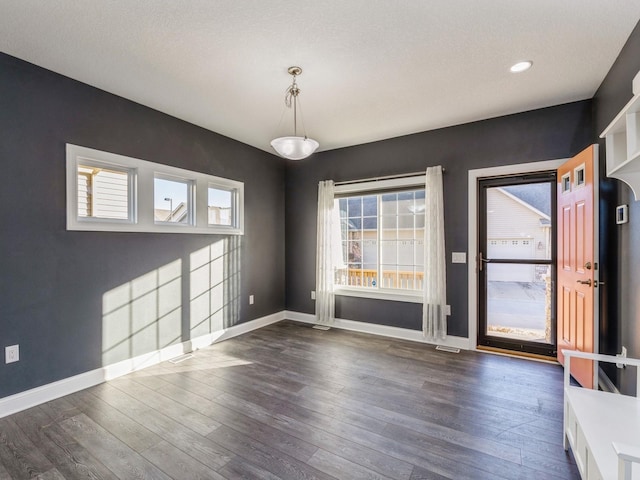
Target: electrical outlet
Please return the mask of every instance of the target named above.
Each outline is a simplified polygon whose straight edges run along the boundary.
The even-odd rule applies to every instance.
[[[14,345],[12,346],[7,346],[5,349],[5,363],[7,364],[19,361],[19,345]]]
[[[621,358],[627,358],[627,351],[626,347],[622,346],[621,351],[621,353],[616,355],[616,357]],[[625,365],[622,363],[616,363],[616,367],[620,369],[624,368]]]
[[[311,291],[311,299],[314,300],[316,299],[316,293],[315,291]]]
[[[249,298],[249,304],[252,305],[254,304],[254,295],[250,295]]]
[[[445,305],[445,315],[450,316],[451,314],[451,306],[449,305]]]

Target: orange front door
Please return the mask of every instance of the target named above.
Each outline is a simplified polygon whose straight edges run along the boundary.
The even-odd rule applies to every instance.
[[[562,349],[577,350],[585,352],[594,352],[597,331],[594,313],[596,311],[595,298],[597,258],[594,236],[597,230],[594,219],[594,198],[597,194],[597,145],[592,145],[564,164],[557,170],[557,252],[557,346],[559,363],[564,364]],[[584,387],[593,388],[595,379],[593,362],[587,360],[575,359],[571,363],[571,374]]]

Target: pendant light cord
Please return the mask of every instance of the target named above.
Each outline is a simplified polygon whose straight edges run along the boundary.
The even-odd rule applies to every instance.
[[[291,85],[286,89],[285,96],[285,105],[287,108],[291,108],[293,104],[294,116],[294,136],[297,136],[297,110],[299,101],[298,97],[300,90],[297,85],[296,80],[296,76],[297,75],[293,74],[293,81]],[[304,135],[305,140],[307,138],[306,131],[304,124],[304,120],[302,117],[302,123]]]

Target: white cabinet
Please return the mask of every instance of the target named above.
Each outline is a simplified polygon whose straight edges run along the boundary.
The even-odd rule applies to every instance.
[[[628,184],[632,188],[636,200],[640,200],[640,71],[633,80],[633,97],[602,133],[600,137],[606,139],[606,164],[607,176],[621,180]]]

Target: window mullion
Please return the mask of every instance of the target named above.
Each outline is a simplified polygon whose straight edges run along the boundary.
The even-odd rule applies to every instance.
[[[95,178],[96,174],[95,170],[87,177],[90,178],[90,183],[88,189],[90,204],[90,212],[87,214],[92,217],[94,216],[96,210],[95,199]]]

